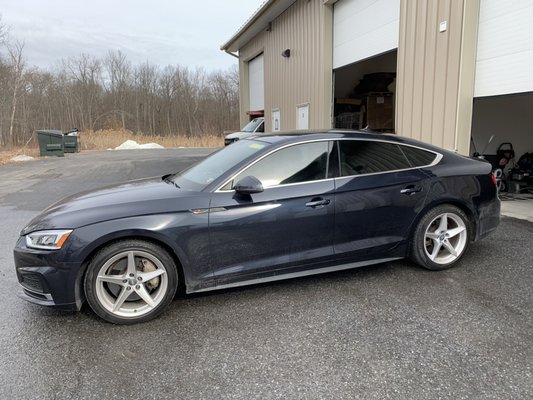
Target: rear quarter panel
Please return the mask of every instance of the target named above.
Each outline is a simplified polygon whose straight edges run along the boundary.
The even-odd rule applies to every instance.
[[[469,217],[473,225],[473,240],[477,240],[485,236],[498,226],[500,218],[500,202],[498,198],[497,190],[491,178],[491,165],[483,160],[472,159],[454,154],[445,154],[440,163],[424,171],[430,176],[430,187],[424,212],[420,213],[420,218],[429,210],[441,204],[452,204],[462,209]]]

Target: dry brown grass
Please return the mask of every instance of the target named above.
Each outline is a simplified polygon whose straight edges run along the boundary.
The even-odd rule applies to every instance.
[[[140,144],[153,143],[159,144],[166,148],[189,147],[221,147],[223,144],[223,137],[211,135],[190,137],[184,136],[154,136],[139,134],[135,134],[128,130],[100,130],[96,131],[85,131],[80,133],[80,140],[81,150],[104,150],[110,148],[114,148],[122,144],[127,140],[133,140]]]
[[[34,157],[34,158],[39,157],[39,150],[36,148],[32,148],[24,147],[26,148],[6,150],[0,148],[0,165],[4,165],[6,164],[13,163],[12,158],[20,155],[24,155]]]
[[[223,146],[223,136],[210,135],[193,137],[181,136],[180,135],[168,137],[139,134],[135,134],[128,130],[109,130],[87,131],[80,132],[79,140],[81,150],[102,150],[113,149],[128,140],[133,140],[140,144],[153,143],[159,144],[166,148],[188,147],[192,148],[197,147],[219,147]],[[0,165],[13,163],[12,158],[18,155],[26,155],[37,158],[39,157],[39,151],[37,145],[36,140],[31,140],[25,148],[13,149],[4,149],[0,147]]]

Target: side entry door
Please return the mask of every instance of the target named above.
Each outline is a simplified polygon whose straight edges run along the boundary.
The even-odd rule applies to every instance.
[[[284,273],[290,268],[301,267],[333,256],[334,202],[334,179],[328,179],[328,165],[332,142],[327,140],[290,145],[268,154],[240,172],[212,196],[209,217],[211,260],[217,285],[262,278]],[[252,176],[260,180],[264,188],[263,192],[244,195],[237,193],[233,188],[241,178]]]

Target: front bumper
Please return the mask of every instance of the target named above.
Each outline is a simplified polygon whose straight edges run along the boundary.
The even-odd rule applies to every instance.
[[[27,248],[24,239],[20,238],[14,250],[14,258],[17,277],[22,289],[17,292],[18,296],[27,301],[40,305],[66,310],[80,310],[83,301],[79,288],[80,284],[78,277],[80,270],[80,264],[66,262],[65,255],[62,250],[56,251],[37,250]]]

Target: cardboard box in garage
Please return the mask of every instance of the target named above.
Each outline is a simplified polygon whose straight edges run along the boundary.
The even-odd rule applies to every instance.
[[[394,130],[394,111],[393,107],[394,95],[391,93],[370,93],[367,98],[367,125],[369,129],[376,130]]]

